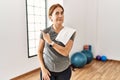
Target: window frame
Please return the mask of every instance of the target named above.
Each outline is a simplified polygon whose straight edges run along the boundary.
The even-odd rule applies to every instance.
[[[29,46],[30,46],[29,41],[30,41],[29,38],[29,33],[28,26],[29,28],[28,23],[29,25],[28,20],[28,6],[27,1],[29,0],[26,0],[26,22],[27,34],[27,50],[28,58],[34,57],[37,56],[37,50],[36,53],[34,55],[30,55],[30,53],[29,49],[30,51]],[[45,27],[43,28],[46,28],[48,24],[47,23],[47,0],[45,0],[45,25],[44,23]],[[36,46],[35,49],[37,48]]]

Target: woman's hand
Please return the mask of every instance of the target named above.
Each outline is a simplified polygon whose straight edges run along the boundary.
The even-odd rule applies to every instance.
[[[45,32],[41,31],[43,35],[44,40],[49,44],[53,41],[50,39],[50,35],[47,33],[43,33]]]
[[[42,70],[42,80],[50,80],[50,76],[51,76],[50,72],[45,68],[43,69]]]

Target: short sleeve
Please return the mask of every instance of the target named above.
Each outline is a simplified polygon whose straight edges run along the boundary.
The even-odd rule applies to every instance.
[[[49,32],[51,28],[49,27],[43,30],[44,33],[48,33]],[[40,39],[43,39],[44,40],[42,32],[40,30]]]
[[[40,39],[43,39],[43,35],[40,31]]]

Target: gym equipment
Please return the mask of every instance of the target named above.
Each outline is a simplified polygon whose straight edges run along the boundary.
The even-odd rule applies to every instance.
[[[84,45],[83,48],[83,50],[87,50],[92,51],[92,46],[90,45]]]
[[[93,59],[93,55],[91,51],[87,50],[82,50],[81,53],[85,54],[85,55],[87,58],[87,64],[89,64]]]
[[[71,59],[71,65],[75,68],[80,68],[85,67],[83,66],[87,63],[87,59],[85,55],[80,52],[76,52],[71,56],[70,61]]]
[[[96,60],[101,60],[101,56],[99,55],[97,55],[96,58]]]
[[[84,45],[83,48],[83,50],[89,50],[89,45]]]
[[[101,61],[105,62],[106,60],[107,62],[107,57],[103,55],[102,57],[101,55]]]
[[[93,52],[92,51],[92,47],[93,46],[89,45],[89,51]]]

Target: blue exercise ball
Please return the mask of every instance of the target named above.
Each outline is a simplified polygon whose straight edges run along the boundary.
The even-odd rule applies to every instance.
[[[107,62],[107,57],[103,55],[102,57],[101,55],[101,61],[105,62],[106,60]]]
[[[86,55],[85,56],[87,57],[87,64],[91,63],[93,59],[93,55],[91,51],[87,50],[84,50],[80,52]]]
[[[72,67],[73,66],[76,68],[80,68],[85,67],[83,66],[87,63],[87,59],[85,55],[80,52],[76,52],[71,56],[70,60],[71,60]]]

